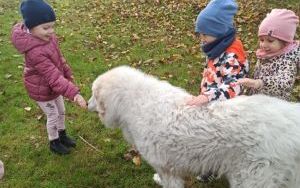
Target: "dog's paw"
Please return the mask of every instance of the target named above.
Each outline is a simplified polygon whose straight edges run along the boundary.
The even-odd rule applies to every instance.
[[[162,182],[160,177],[158,173],[156,173],[153,175],[153,179],[155,183],[161,186],[162,186]]]

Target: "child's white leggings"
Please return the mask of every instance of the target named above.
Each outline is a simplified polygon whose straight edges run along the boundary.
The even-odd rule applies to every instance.
[[[64,100],[62,96],[60,96],[50,101],[46,101],[40,102],[42,101],[37,101],[38,104],[47,117],[47,122],[46,126],[47,126],[48,137],[50,141],[58,138],[58,131],[60,130],[64,130],[65,128],[65,111]]]

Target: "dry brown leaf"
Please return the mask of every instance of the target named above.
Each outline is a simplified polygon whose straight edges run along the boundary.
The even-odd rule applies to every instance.
[[[136,155],[138,156],[134,156],[132,160],[133,162],[136,166],[140,166],[141,164],[141,159],[140,155]]]
[[[132,39],[135,40],[139,40],[141,38],[136,34],[132,34]]]

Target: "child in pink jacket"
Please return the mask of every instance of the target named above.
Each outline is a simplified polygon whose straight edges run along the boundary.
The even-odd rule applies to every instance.
[[[54,11],[49,4],[42,0],[24,0],[21,4],[20,9],[24,23],[20,23],[15,25],[12,30],[12,42],[16,49],[25,56],[25,63],[23,75],[24,84],[30,98],[35,100],[47,117],[47,130],[50,143],[50,150],[55,153],[60,154],[68,154],[70,151],[70,147],[75,147],[76,143],[67,136],[65,128],[65,109],[63,97],[66,97],[75,102],[82,108],[86,108],[86,100],[79,94],[79,89],[73,82],[71,70],[66,61],[60,52],[57,39],[55,35],[54,26],[56,18]]]

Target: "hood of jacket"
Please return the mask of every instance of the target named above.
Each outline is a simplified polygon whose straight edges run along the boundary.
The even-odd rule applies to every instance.
[[[230,53],[231,52],[236,54],[237,56],[238,61],[240,62],[244,62],[246,60],[247,56],[247,55],[243,47],[243,46],[242,42],[238,39],[234,39],[236,40],[226,49],[226,52]]]
[[[40,39],[34,36],[30,33],[29,33],[27,28],[26,27],[23,23],[18,23],[13,27],[11,35],[11,40],[16,49],[21,53],[25,53],[36,47],[47,44],[49,42]]]

